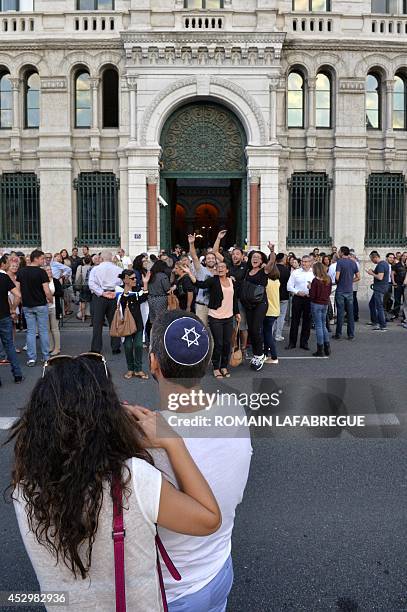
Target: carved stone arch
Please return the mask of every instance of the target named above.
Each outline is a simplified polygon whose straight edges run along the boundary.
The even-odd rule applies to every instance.
[[[198,208],[202,205],[206,204],[210,204],[215,207],[220,217],[222,214],[222,208],[218,200],[214,197],[209,195],[210,196],[200,196],[194,199],[192,203],[191,210],[195,216]]]
[[[312,54],[305,52],[300,53],[296,51],[297,52],[288,52],[285,56],[283,66],[284,73],[287,79],[289,73],[293,66],[301,66],[305,72],[305,76],[308,77],[313,74],[314,66],[314,57]]]
[[[228,108],[239,118],[245,130],[248,144],[253,145],[262,145],[266,143],[266,124],[261,110],[254,98],[240,86],[228,80],[217,77],[204,78],[198,82],[197,77],[193,76],[175,81],[159,92],[145,111],[141,121],[140,139],[142,145],[151,144],[156,145],[159,141],[162,128],[168,117],[179,107],[199,97],[203,96]]]
[[[392,70],[391,74],[388,75],[388,78],[394,78],[397,72],[407,74],[407,69],[406,58],[405,54],[400,54],[393,58],[392,62],[392,66],[393,70]]]
[[[119,74],[121,73],[124,66],[123,58],[120,53],[114,53],[105,52],[98,55],[97,58],[98,62],[96,68],[97,73],[100,74],[104,67],[108,65],[112,66],[116,68]]]
[[[388,79],[392,71],[391,63],[389,67],[389,60],[386,56],[379,54],[375,53],[365,57],[356,64],[354,73],[356,77],[365,78],[370,71],[374,68],[379,68],[382,74],[382,79]]]
[[[97,71],[95,59],[95,55],[88,52],[80,51],[73,51],[68,53],[60,63],[58,67],[60,74],[71,75],[76,67],[80,65],[88,69],[91,77],[97,77]]]
[[[48,64],[43,56],[39,54],[23,52],[14,56],[13,68],[17,76],[21,77],[23,72],[25,68],[29,66],[35,68],[40,76],[48,76],[50,71]]]
[[[321,68],[328,67],[332,74],[335,79],[346,76],[348,71],[345,64],[339,55],[334,54],[330,53],[323,53],[317,56],[315,66],[315,76]]]

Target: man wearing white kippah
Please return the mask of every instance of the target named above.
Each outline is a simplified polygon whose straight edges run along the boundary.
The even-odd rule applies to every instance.
[[[193,459],[211,487],[222,513],[222,525],[216,533],[206,537],[196,537],[186,536],[159,528],[159,534],[169,555],[182,577],[181,582],[176,582],[163,565],[164,584],[170,612],[225,612],[229,593],[233,583],[233,569],[231,555],[231,540],[236,507],[242,500],[248,476],[252,451],[249,428],[241,425],[233,427],[192,426],[193,422],[197,423],[209,418],[214,423],[217,415],[237,415],[241,418],[245,413],[241,404],[225,407],[215,403],[209,408],[198,401],[177,403],[176,398],[182,396],[191,398],[202,392],[201,381],[211,360],[213,342],[211,335],[197,316],[180,311],[166,311],[153,325],[151,337],[150,358],[150,371],[158,383],[162,414],[183,439]],[[176,481],[166,453],[160,449],[150,449],[155,465],[177,487]],[[177,427],[174,422],[180,423]]]

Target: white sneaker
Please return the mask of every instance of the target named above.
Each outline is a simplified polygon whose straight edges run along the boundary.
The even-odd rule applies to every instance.
[[[278,364],[279,362],[279,360],[277,359],[273,359],[270,357],[265,360],[266,365],[267,364]]]
[[[25,351],[27,351],[27,343],[23,348],[22,350]]]
[[[36,365],[36,361],[34,360],[28,360],[26,364],[28,368],[29,367],[34,367]]]
[[[282,336],[276,336],[275,339],[278,342],[284,341],[286,339]]]

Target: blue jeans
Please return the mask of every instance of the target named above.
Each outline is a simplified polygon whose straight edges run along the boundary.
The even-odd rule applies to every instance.
[[[13,377],[21,377],[22,373],[20,365],[18,359],[13,339],[13,326],[11,317],[7,315],[7,317],[0,319],[0,338],[8,359],[10,361]]]
[[[36,342],[36,336],[37,326],[40,339],[41,349],[44,361],[49,358],[49,345],[48,322],[49,316],[48,309],[48,305],[31,307],[24,307],[24,312],[27,324],[27,354],[28,360],[32,360],[36,361],[37,357]]]
[[[317,344],[320,345],[326,344],[330,342],[330,336],[326,325],[328,305],[324,305],[315,303],[311,303],[311,310],[312,318],[314,322],[317,341]]]
[[[277,359],[277,349],[276,342],[275,338],[273,334],[273,328],[276,321],[278,317],[272,316],[265,316],[263,323],[264,347],[264,354],[268,357],[270,351],[272,359]]]
[[[344,313],[346,308],[347,318],[347,333],[348,337],[354,337],[355,331],[354,319],[353,300],[353,292],[347,293],[339,293],[336,291],[335,299],[336,299],[337,312],[337,316],[336,335],[341,337],[342,333],[342,329],[344,318]]]
[[[180,598],[168,604],[169,612],[226,612],[227,599],[233,584],[233,566],[231,556],[229,557],[220,571],[208,584],[198,591]]]
[[[370,311],[371,321],[374,324],[379,324],[380,328],[386,328],[386,321],[383,302],[385,294],[379,291],[373,291],[373,294],[369,302],[369,307]]]

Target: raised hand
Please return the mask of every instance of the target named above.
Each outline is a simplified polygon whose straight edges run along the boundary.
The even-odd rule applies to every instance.
[[[218,232],[218,239],[220,240],[224,238],[227,232],[227,230],[222,230]]]
[[[193,234],[188,234],[188,243],[190,244],[194,244],[196,236],[195,237],[195,233]]]
[[[267,247],[268,245],[268,247],[270,251],[270,252],[274,252],[275,245],[269,241]]]

